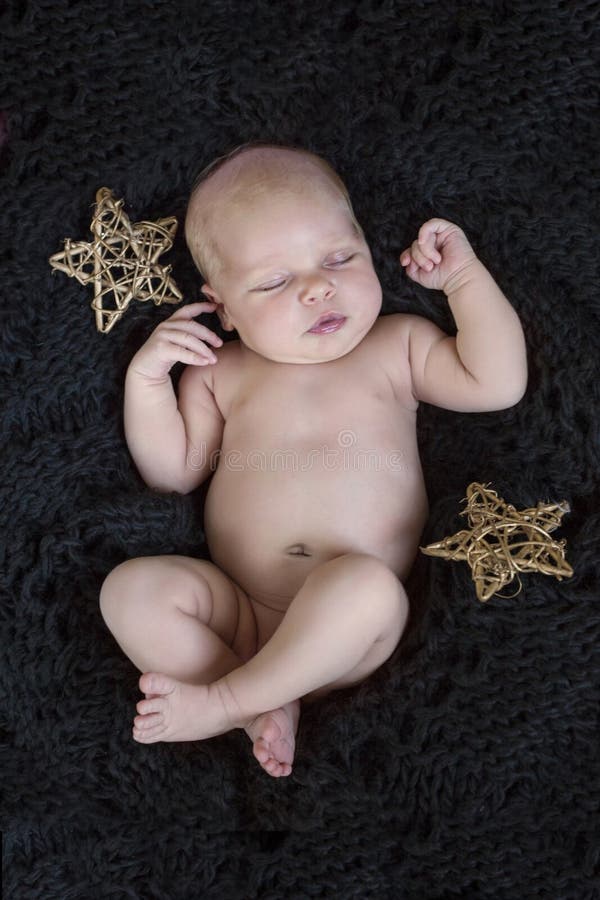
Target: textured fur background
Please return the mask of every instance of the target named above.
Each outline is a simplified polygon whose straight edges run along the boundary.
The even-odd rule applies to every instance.
[[[432,0],[229,2],[8,0],[0,19],[2,406],[2,817],[6,895],[10,900],[104,898],[235,900],[294,898],[449,900],[456,898],[591,900],[600,896],[600,646],[598,467],[599,458],[598,96],[599,12],[592,0],[439,3]],[[523,319],[529,352],[530,384],[521,404],[504,412],[468,416],[422,406],[418,425],[432,510],[423,542],[458,531],[460,502],[470,480],[486,481],[519,507],[566,498],[573,508],[561,529],[576,576],[561,583],[542,576],[525,576],[520,596],[478,604],[466,566],[420,557],[410,586],[416,613],[406,645],[366,684],[323,701],[303,714],[294,774],[274,781],[258,768],[242,731],[198,744],[140,746],[129,736],[138,675],[103,626],[97,600],[101,582],[114,565],[131,556],[176,552],[203,556],[202,490],[191,496],[153,494],[140,480],[126,450],[121,415],[124,372],[134,352],[170,309],[137,304],[107,337],[96,333],[89,290],[50,270],[47,259],[67,237],[87,239],[95,191],[104,184],[124,198],[132,220],[182,214],[197,170],[239,143],[260,137],[301,144],[327,157],[346,180],[372,248],[385,296],[384,312],[412,311],[453,328],[444,296],[415,287],[402,272],[396,258],[431,214],[459,222]],[[188,301],[199,299],[199,283],[180,234],[168,261]]]

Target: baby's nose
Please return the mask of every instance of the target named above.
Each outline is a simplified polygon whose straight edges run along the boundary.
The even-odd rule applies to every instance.
[[[335,294],[336,290],[334,285],[326,279],[322,278],[306,285],[302,292],[301,298],[304,303],[311,304],[329,299]]]

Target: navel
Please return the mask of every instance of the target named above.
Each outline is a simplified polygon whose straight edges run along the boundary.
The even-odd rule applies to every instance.
[[[305,545],[301,543],[297,543],[289,546],[285,549],[286,554],[293,556],[306,557],[312,556]]]

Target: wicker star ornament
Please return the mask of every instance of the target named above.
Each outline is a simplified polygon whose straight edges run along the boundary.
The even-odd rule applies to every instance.
[[[158,263],[159,256],[171,248],[178,221],[173,217],[151,222],[144,221],[132,224],[123,210],[123,200],[115,200],[111,190],[105,187],[98,190],[93,218],[90,227],[93,237],[91,242],[64,240],[64,251],[50,257],[49,262],[54,269],[61,271],[85,285],[92,282],[94,287],[94,299],[91,305],[95,312],[97,330],[107,334],[122,316],[132,299],[143,301],[152,300],[157,305],[163,303],[178,304],[182,299],[182,295],[170,274],[171,266],[163,266]]]
[[[566,541],[554,541],[549,535],[560,525],[562,516],[571,509],[566,501],[554,504],[539,503],[537,507],[518,511],[485,485],[473,482],[467,488],[467,508],[460,513],[468,516],[470,528],[420,549],[427,555],[453,560],[463,560],[469,564],[479,600],[486,601],[516,577],[519,582],[518,594],[521,589],[518,572],[540,572],[560,579],[572,576],[573,571],[565,558]]]

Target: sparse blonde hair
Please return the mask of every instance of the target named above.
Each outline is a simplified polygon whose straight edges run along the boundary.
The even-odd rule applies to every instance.
[[[253,140],[238,146],[228,153],[214,160],[199,173],[193,185],[186,214],[185,234],[188,247],[198,269],[207,283],[212,284],[223,268],[223,260],[213,234],[216,212],[224,207],[237,209],[269,192],[284,190],[301,193],[308,186],[312,186],[315,172],[338,196],[341,204],[349,213],[357,234],[364,237],[362,229],[356,219],[346,186],[331,165],[323,158],[300,147]],[[200,201],[198,196],[218,172],[222,172],[217,191]],[[273,150],[285,152],[273,154]],[[294,153],[295,159],[289,157]]]

